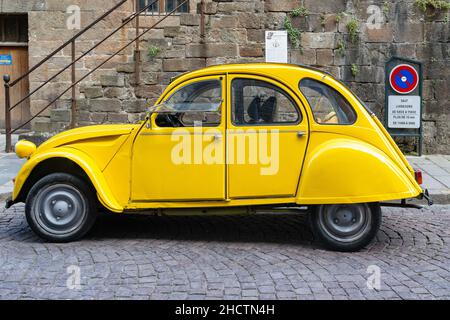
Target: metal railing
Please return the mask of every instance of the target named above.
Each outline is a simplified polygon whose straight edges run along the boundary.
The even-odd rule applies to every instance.
[[[6,141],[5,152],[12,152],[11,135],[28,124],[34,119],[41,114],[71,89],[71,127],[75,127],[76,123],[76,86],[132,44],[136,44],[134,53],[135,63],[135,71],[136,83],[139,83],[140,77],[140,38],[148,32],[153,29],[168,17],[172,15],[185,4],[190,0],[183,1],[173,10],[161,16],[161,18],[150,27],[146,27],[144,31],[140,34],[140,26],[139,17],[159,0],[153,1],[144,7],[140,8],[138,1],[135,1],[136,5],[135,12],[122,20],[122,24],[111,32],[96,44],[78,57],[76,59],[76,40],[82,35],[108,16],[129,0],[122,0],[113,7],[76,34],[31,68],[23,75],[11,82],[10,75],[4,75],[5,97],[5,129]],[[15,128],[11,127],[11,111],[44,87],[46,85],[69,68],[71,68],[71,85],[44,107],[33,115],[27,120]],[[11,104],[10,89],[26,78],[37,69],[63,49],[70,44],[71,46],[71,55],[72,61],[12,106]],[[133,20],[136,20],[135,26],[136,30],[136,37],[111,55],[101,63],[76,81],[76,63],[87,55]],[[203,17],[203,4],[201,11]],[[201,28],[203,33],[204,27]]]

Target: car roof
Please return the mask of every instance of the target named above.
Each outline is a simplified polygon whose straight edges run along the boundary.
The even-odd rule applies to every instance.
[[[171,82],[182,77],[193,77],[203,75],[206,73],[208,74],[221,73],[235,73],[262,72],[276,69],[277,70],[283,70],[283,72],[302,73],[306,75],[314,73],[316,74],[318,73],[323,76],[327,75],[333,78],[335,77],[328,72],[313,67],[301,65],[282,63],[236,63],[234,64],[230,64],[216,65],[194,70],[192,71],[181,74],[173,78]]]

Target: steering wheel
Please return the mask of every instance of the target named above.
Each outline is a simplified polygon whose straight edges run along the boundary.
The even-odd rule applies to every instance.
[[[184,127],[183,123],[180,121],[179,116],[181,114],[177,113],[176,115],[172,114],[165,114],[167,122],[173,127]]]

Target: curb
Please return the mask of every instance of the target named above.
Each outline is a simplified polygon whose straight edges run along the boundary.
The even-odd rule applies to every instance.
[[[12,194],[12,192],[6,192],[4,193],[0,193],[0,202],[5,202]]]

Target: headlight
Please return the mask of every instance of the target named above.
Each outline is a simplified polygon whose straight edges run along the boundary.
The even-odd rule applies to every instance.
[[[22,141],[17,142],[15,146],[15,152],[19,158],[28,158],[34,153],[36,149],[36,145],[33,143],[29,141],[25,140],[20,140]]]

